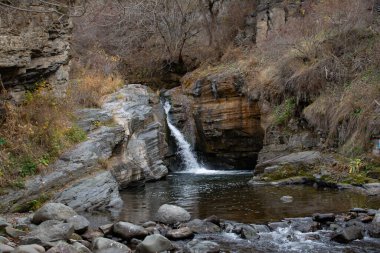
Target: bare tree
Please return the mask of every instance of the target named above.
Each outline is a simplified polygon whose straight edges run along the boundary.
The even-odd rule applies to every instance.
[[[43,0],[33,1],[29,0],[23,1],[1,0],[0,3],[0,8],[4,9],[8,9],[25,12],[44,13],[55,13],[64,16],[80,17],[86,12],[87,0],[70,0],[66,1],[58,0],[52,1],[54,0]]]

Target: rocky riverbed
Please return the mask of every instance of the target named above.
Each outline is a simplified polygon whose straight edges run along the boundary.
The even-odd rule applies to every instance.
[[[246,224],[220,219],[215,215],[202,220],[194,218],[184,209],[178,206],[165,204],[160,207],[152,219],[141,224],[134,224],[128,221],[120,221],[93,228],[88,220],[69,207],[60,203],[47,203],[34,213],[23,217],[14,217],[0,218],[0,252],[29,253],[81,253],[94,252],[98,253],[113,252],[136,252],[140,253],[171,252],[208,253],[219,252],[363,252],[378,252],[380,245],[380,210],[358,208],[354,208],[343,214],[324,213],[302,218],[287,218],[281,221],[264,224]]]

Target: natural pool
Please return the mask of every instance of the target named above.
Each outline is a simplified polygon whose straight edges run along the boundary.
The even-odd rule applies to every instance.
[[[170,174],[165,181],[160,181],[146,184],[145,187],[131,189],[121,192],[124,206],[119,219],[138,223],[152,219],[160,205],[169,203],[181,206],[188,210],[193,217],[204,218],[212,215],[216,215],[221,218],[246,223],[265,223],[271,221],[278,221],[284,218],[309,216],[317,212],[344,212],[354,207],[380,208],[380,197],[368,197],[361,194],[349,191],[342,191],[331,189],[317,189],[307,186],[286,186],[276,187],[272,186],[252,187],[246,183],[252,177],[251,173],[239,171],[216,172],[212,171],[198,174],[186,173],[178,173]],[[293,203],[284,203],[279,199],[285,195],[293,196]]]

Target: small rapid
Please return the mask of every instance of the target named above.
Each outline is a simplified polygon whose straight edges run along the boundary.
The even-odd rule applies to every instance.
[[[191,146],[189,142],[187,142],[184,136],[172,123],[169,116],[169,112],[171,108],[170,102],[166,101],[165,100],[164,106],[165,114],[166,112],[167,123],[171,132],[171,134],[175,139],[179,149],[178,152],[183,161],[185,168],[184,172],[191,173],[201,173],[199,174],[207,173],[207,169],[202,167],[198,162],[191,149]]]

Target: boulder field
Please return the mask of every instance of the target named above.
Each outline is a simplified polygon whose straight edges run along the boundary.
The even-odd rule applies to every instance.
[[[125,221],[119,221],[112,224],[106,224],[97,228],[91,225],[88,220],[66,205],[59,203],[47,203],[34,213],[22,218],[0,219],[0,250],[4,253],[88,253],[92,252],[99,253],[111,252],[116,253],[145,253],[168,252],[199,253],[212,253],[225,252],[229,250],[239,250],[235,252],[245,252],[246,244],[259,245],[264,241],[282,234],[290,241],[300,238],[315,241],[321,244],[331,244],[331,248],[341,249],[355,240],[359,242],[366,235],[375,238],[380,238],[380,211],[369,209],[355,208],[344,214],[315,214],[311,217],[299,218],[288,218],[281,221],[265,224],[245,224],[219,219],[216,215],[203,220],[197,219],[191,220],[191,215],[184,209],[178,206],[167,204],[162,205],[157,211],[153,221],[148,221],[142,224],[135,224]],[[237,243],[243,246],[224,244],[222,237],[228,234]],[[288,239],[296,235],[294,239]]]

